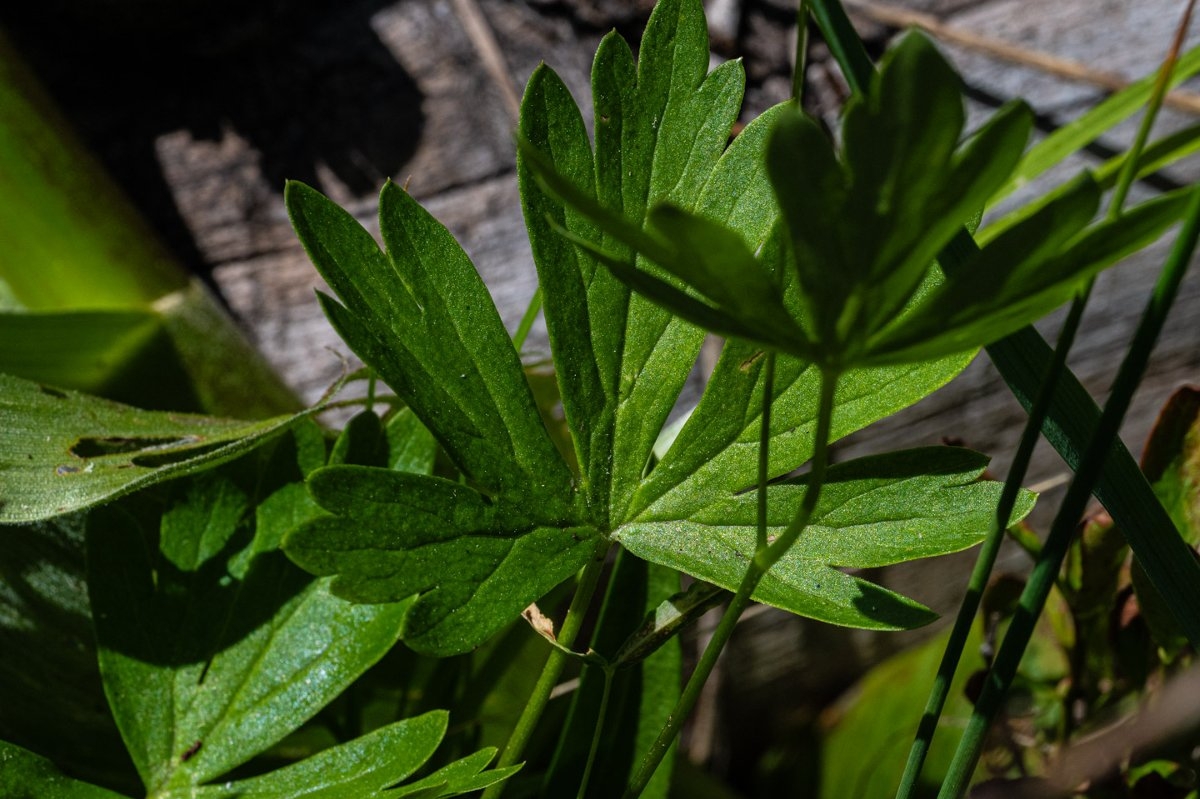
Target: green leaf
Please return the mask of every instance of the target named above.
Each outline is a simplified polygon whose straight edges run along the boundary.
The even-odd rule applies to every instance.
[[[5,544],[0,549],[0,653],[0,738],[48,756],[74,776],[114,787],[137,786],[136,775],[108,710],[100,680],[85,581],[84,514],[75,514],[33,524],[0,529]]]
[[[780,117],[768,151],[768,171],[790,231],[799,278],[819,336],[830,344],[845,340],[851,356],[855,355],[852,339],[893,319],[922,284],[935,255],[976,212],[1016,165],[1033,119],[1028,108],[1016,103],[1003,109],[959,151],[955,151],[964,119],[959,79],[931,43],[920,34],[910,34],[889,51],[868,95],[857,97],[847,109],[842,135],[843,145],[840,160],[818,125],[795,108]]]
[[[593,160],[580,114],[559,78],[546,67],[532,76],[523,102],[520,129],[523,144],[518,163],[524,210],[545,299],[545,313],[568,421],[572,428],[589,504],[603,517],[621,518],[650,458],[652,447],[699,351],[703,333],[632,292],[606,269],[597,269],[597,255],[572,248],[556,231],[562,229],[578,242],[620,258],[633,256],[609,230],[602,234],[588,216],[563,205],[559,192],[546,192],[534,178],[534,171],[560,174],[568,190],[605,209],[633,232],[640,232],[647,209],[665,200],[692,209],[725,148],[742,99],[744,75],[739,63],[727,63],[708,74],[708,40],[702,5],[698,0],[668,0],[657,5],[647,25],[636,66],[628,46],[616,33],[605,37],[597,51],[592,77],[597,146]]]
[[[88,527],[89,593],[95,618],[101,670],[114,716],[147,788],[152,792],[199,785],[222,775],[277,742],[326,705],[391,647],[398,637],[407,605],[353,605],[330,595],[328,581],[312,579],[254,536],[279,538],[278,530],[313,512],[297,512],[270,500],[258,507],[257,533],[249,523],[247,497],[219,473],[193,482],[162,517],[115,507],[94,512]],[[244,572],[238,567],[248,546],[253,553]]]
[[[621,793],[646,751],[674,709],[680,692],[682,651],[677,638],[665,636],[656,642],[665,648],[642,650],[642,659],[626,661],[627,668],[613,672],[606,714],[598,731],[599,713],[606,678],[601,668],[585,667],[558,739],[558,745],[540,792],[544,796],[565,796],[578,790],[594,735],[600,736],[594,767],[587,788],[587,795],[614,796]],[[611,662],[626,639],[638,628],[641,618],[679,592],[679,574],[675,570],[648,563],[623,550],[619,551],[606,591],[597,627],[588,648]],[[670,764],[661,767],[644,796],[663,797],[670,782]]]
[[[727,343],[701,400],[667,453],[639,488],[630,518],[687,518],[714,498],[753,486],[756,482],[763,384],[762,351],[744,343]],[[908,406],[952,380],[973,358],[968,354],[926,363],[849,371],[840,378],[837,389],[831,438],[837,440]],[[777,358],[769,470],[771,477],[785,474],[811,458],[815,430],[820,373],[816,367],[789,357]]]
[[[448,714],[444,711],[433,711],[417,717],[393,723],[346,743],[325,750],[304,760],[257,777],[202,788],[198,791],[189,788],[165,793],[162,799],[171,799],[176,795],[181,799],[300,799],[351,799],[379,795],[392,796],[385,789],[409,777],[431,757],[442,741],[448,724]]]
[[[82,311],[51,313],[0,313],[0,372],[35,381],[98,394],[113,381],[123,366],[162,332],[159,316],[147,310],[113,310],[109,311]]]
[[[345,305],[323,296],[322,306],[344,340],[405,400],[463,472],[489,494],[515,493],[542,501],[562,500],[570,494],[570,477],[538,415],[516,353],[487,292],[472,264],[450,234],[399,187],[388,182],[380,196],[380,224],[388,251],[386,256],[355,219],[312,188],[293,182],[288,184],[286,199],[292,223],[315,265]]]
[[[476,792],[507,778],[520,770],[521,765],[487,771],[482,770],[494,757],[495,749],[484,749],[454,762],[416,782],[390,790],[385,794],[386,799],[438,799]]]
[[[1175,532],[1172,522],[1124,445],[1116,441],[1094,492],[1114,517],[1157,591],[1164,597],[1192,643],[1200,645],[1200,569],[1199,565]],[[1058,382],[1042,432],[1071,468],[1076,469],[1100,415],[1098,406],[1069,369]],[[1035,329],[1026,327],[988,346],[988,353],[1020,403],[1029,410],[1053,355],[1050,347]],[[840,4],[834,0],[811,0],[813,14],[851,86],[859,92],[874,69]],[[963,230],[938,257],[947,273],[954,273],[978,246]],[[1133,89],[1119,100],[1131,113],[1143,104],[1157,78],[1150,76],[1136,86],[1136,92],[1144,92],[1135,101]],[[1200,47],[1181,58],[1189,71],[1200,65]]]
[[[49,760],[5,741],[0,741],[0,794],[7,799],[126,799],[122,795],[66,776]]]
[[[440,655],[469,651],[520,614],[524,608],[577,571],[594,554],[597,531],[571,516],[549,516],[553,508],[490,500],[467,486],[444,479],[348,465],[320,470],[309,479],[309,489],[319,504],[331,514],[311,521],[287,536],[284,546],[290,558],[315,574],[334,575],[333,590],[339,595],[358,602],[394,601],[421,594],[405,622],[405,642],[419,651]]]
[[[824,737],[820,755],[821,799],[892,799],[903,772],[912,734],[920,721],[928,692],[946,644],[948,631],[877,664],[847,693],[848,701],[841,704],[836,722]],[[973,707],[966,693],[969,678],[987,668],[980,651],[983,644],[982,625],[976,623],[964,651],[969,653],[957,670],[949,694],[950,700],[927,759],[921,783],[935,790],[947,770],[956,745]]]
[[[1071,155],[1079,151],[1108,131],[1143,109],[1151,96],[1158,78],[1157,74],[1150,74],[1110,97],[1090,110],[1054,131],[1027,152],[1008,181],[994,196],[992,202],[997,202],[1028,183]],[[1183,54],[1175,65],[1169,84],[1173,88],[1200,72],[1200,47],[1195,47]]]
[[[0,523],[31,522],[89,507],[166,480],[200,472],[233,459],[265,443],[319,408],[297,414],[250,422],[178,413],[144,411],[71,391],[61,390],[0,374]]]
[[[836,567],[869,568],[961,550],[977,543],[985,534],[999,494],[999,484],[977,481],[987,460],[981,455],[957,448],[932,448],[865,458],[832,467],[811,523],[794,547],[765,576],[753,598],[798,614],[836,624],[873,629],[906,629],[932,621],[933,614],[919,604],[840,571]],[[721,497],[685,517],[647,513],[616,531],[615,538],[639,557],[676,568],[730,590],[736,589],[755,548],[756,496],[750,493]],[[777,536],[793,518],[805,491],[803,478],[772,485],[768,490],[768,528]],[[1016,512],[1022,515],[1033,505],[1028,494]]]
[[[1091,178],[1077,181],[1077,190],[1059,196],[1041,210],[997,237],[928,297],[919,310],[880,335],[882,340],[873,346],[873,360],[882,363],[942,356],[959,349],[972,349],[1019,330],[1070,299],[1082,284],[1105,268],[1149,244],[1180,218],[1192,194],[1190,189],[1176,191],[1137,206],[1119,216],[1074,235],[1094,212],[1100,198]]]

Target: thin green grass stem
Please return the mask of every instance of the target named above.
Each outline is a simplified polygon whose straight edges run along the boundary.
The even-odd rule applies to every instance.
[[[504,768],[515,764],[520,761],[565,666],[571,656],[555,647],[550,652],[542,671],[527,703],[521,714],[495,767]],[[598,550],[581,572],[578,585],[557,638],[559,644],[568,649],[574,644],[598,584],[604,564],[607,545]],[[508,781],[502,781],[486,788],[481,799],[499,799]]]
[[[985,589],[991,574],[1045,419],[1059,378],[1065,369],[1066,358],[1072,346],[1086,302],[1084,298],[1073,302],[1056,344],[1054,356],[1029,415],[1003,487],[997,510],[979,553],[970,577],[966,594],[960,606],[917,731],[897,793],[897,799],[910,799],[915,795],[921,772],[960,661]]]
[[[937,799],[956,799],[965,793],[981,753],[987,729],[1005,698],[1049,593],[1054,584],[1078,522],[1115,442],[1118,430],[1143,375],[1148,361],[1200,237],[1200,190],[1196,190],[1189,206],[1184,226],[1155,286],[1092,438],[1052,526],[1039,559],[1021,596],[1018,609],[1005,637],[953,760]]]
[[[1094,283],[1092,279],[1073,301],[1056,345],[1053,358],[1041,383],[1003,489],[997,512],[973,570],[966,595],[960,608],[914,741],[896,799],[911,799],[915,790],[952,681],[997,555],[1040,431],[1044,424]],[[1121,215],[1132,183],[1137,177],[1138,165],[1170,83],[1170,78],[1181,49],[1194,4],[1193,0],[1187,7],[1169,52],[1160,70],[1135,140],[1124,158],[1107,215],[1113,220]]]
[[[703,652],[666,724],[648,751],[623,795],[624,799],[636,799],[645,788],[678,735],[683,723],[690,714],[740,617],[750,603],[752,594],[764,575],[792,546],[806,527],[817,505],[826,474],[834,395],[839,374],[826,371],[822,376],[812,464],[807,481],[807,487],[799,510],[784,532],[775,540],[757,548],[744,577]],[[771,394],[764,394],[764,404],[771,401]],[[759,491],[764,494],[765,486],[760,484]]]
[[[776,353],[770,350],[765,357],[763,387],[763,402],[761,416],[758,456],[756,506],[756,517],[757,527],[756,552],[768,546],[767,509],[767,497],[766,486],[769,479],[769,453],[770,433],[776,366]]]
[[[1114,218],[1122,212],[1125,200],[1138,171],[1138,165],[1167,92],[1170,87],[1171,78],[1185,42],[1196,0],[1189,0],[1176,31],[1170,48],[1158,72],[1154,87],[1147,103],[1147,109],[1134,140],[1123,162],[1109,210],[1109,218]]]
[[[587,789],[598,751],[606,717],[614,673],[613,667],[605,667],[603,672],[604,678],[600,704],[597,715],[594,731],[577,795],[577,799],[585,799]]]
[[[797,106],[802,106],[805,84],[805,78],[809,37],[808,32],[809,0],[798,0],[798,4],[796,21],[797,27],[794,67],[792,81],[792,96]]]
[[[520,353],[542,307],[542,290],[539,285],[532,296],[512,338],[514,348]]]

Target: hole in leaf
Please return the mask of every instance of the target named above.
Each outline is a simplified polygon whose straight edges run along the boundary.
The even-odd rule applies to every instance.
[[[135,453],[147,450],[172,446],[184,446],[200,441],[199,437],[193,436],[183,437],[140,437],[136,438],[114,437],[103,438],[89,437],[79,439],[75,445],[70,448],[70,453],[78,457],[87,458],[118,454]]]
[[[177,449],[136,456],[131,460],[134,466],[153,468],[175,464],[215,451],[223,447],[224,443],[214,443],[203,446]]]

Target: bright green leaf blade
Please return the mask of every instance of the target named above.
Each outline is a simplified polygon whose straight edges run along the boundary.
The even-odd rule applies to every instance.
[[[684,319],[711,331],[758,342],[766,346],[788,346],[790,351],[808,353],[807,341],[796,327],[781,334],[763,323],[761,314],[737,315],[717,307],[706,299],[699,299],[634,263],[634,258],[624,260],[581,237],[562,231],[565,238],[588,252],[593,259],[605,265],[618,279]],[[527,144],[522,143],[526,161],[548,191],[559,197],[600,226],[613,239],[646,260],[653,262],[676,274],[688,274],[693,268],[678,251],[659,238],[638,228],[617,214],[610,212],[554,171],[551,164]]]
[[[992,202],[997,202],[1028,183],[1069,156],[1079,151],[1109,130],[1138,112],[1143,108],[1153,92],[1158,74],[1151,74],[1131,85],[1055,131],[1029,150],[1007,184],[995,194]],[[1169,86],[1174,87],[1200,72],[1200,46],[1187,51],[1177,62]]]
[[[996,239],[933,297],[923,309],[884,334],[884,340],[874,347],[876,363],[889,363],[940,357],[952,352],[988,344],[1024,327],[1070,299],[1082,284],[1106,268],[1154,241],[1173,223],[1179,219],[1191,197],[1191,190],[1182,190],[1151,200],[1079,234],[1056,253],[1044,252],[1055,243],[1054,224],[1068,231],[1095,202],[1082,189],[1078,195],[1064,195],[1045,210],[1049,213],[1034,215]],[[1059,219],[1055,211],[1060,205],[1070,218]],[[977,286],[991,290],[981,296]],[[971,273],[978,267],[979,277]]]
[[[96,505],[159,482],[203,471],[242,455],[278,435],[314,411],[251,422],[175,413],[145,411],[70,391],[60,390],[5,375],[0,378],[0,524],[35,521]]]
[[[392,646],[399,636],[406,605],[357,606],[330,595],[328,580],[314,580],[290,564],[282,554],[248,540],[244,496],[223,478],[197,480],[162,519],[160,535],[146,528],[155,518],[141,519],[120,509],[104,509],[93,514],[88,531],[89,586],[106,692],[122,734],[147,787],[153,790],[193,786],[216,778],[282,739],[327,704]],[[269,528],[294,523],[296,515],[270,501],[259,508],[259,534],[277,539]],[[242,550],[249,545],[255,551],[243,578],[234,573]]]
[[[727,63],[708,74],[708,40],[702,5],[698,0],[669,0],[657,4],[646,27],[636,66],[627,44],[613,33],[603,39],[592,72],[596,145],[593,169],[579,115],[561,82],[546,69],[532,77],[522,110],[521,186],[534,252],[545,291],[547,323],[558,361],[563,398],[584,464],[585,486],[594,507],[605,516],[621,517],[649,459],[654,444],[698,354],[704,333],[640,296],[594,262],[608,255],[631,261],[651,241],[640,233],[647,208],[665,200],[691,209],[727,144],[742,98],[745,77],[739,63]],[[564,253],[562,244],[548,241],[557,226],[599,253]],[[559,190],[544,191],[533,178],[535,172],[562,174],[568,195]]]
[[[12,744],[0,740],[0,795],[8,799],[126,799],[122,795],[66,776],[49,760]]]
[[[892,799],[903,773],[909,745],[922,716],[928,692],[946,644],[948,632],[876,664],[848,694],[835,723],[824,738],[821,754],[821,799]],[[936,787],[944,776],[972,708],[967,692],[968,679],[988,666],[980,653],[983,644],[982,625],[976,625],[964,651],[968,654],[958,668],[949,693],[950,699],[926,762],[922,783]]]
[[[335,576],[334,592],[358,602],[393,601],[420,594],[405,623],[405,641],[416,650],[445,656],[470,650],[518,616],[524,608],[580,569],[595,550],[595,530],[568,517],[543,517],[548,508],[489,501],[467,486],[441,479],[361,467],[336,467],[317,471],[309,480],[309,489],[322,507],[336,515],[323,517],[301,527],[287,537],[284,548],[293,560],[312,573]]]
[[[934,616],[919,604],[839,571],[835,567],[867,568],[957,551],[976,544],[986,532],[1001,487],[996,483],[976,482],[987,460],[983,456],[954,447],[898,452],[832,466],[818,506],[804,535],[764,578],[753,598],[798,614],[841,625],[874,629],[905,629],[929,622]],[[720,499],[687,518],[639,521],[620,528],[614,537],[638,556],[679,569],[701,579],[729,589],[737,588],[755,546],[756,497],[752,491],[735,497]],[[801,480],[773,485],[769,491],[768,526],[776,536],[790,523],[805,492]],[[1027,495],[1020,510],[1025,513],[1033,504]]]
[[[361,799],[397,795],[385,789],[409,777],[431,757],[442,741],[448,724],[448,712],[432,711],[419,716],[393,723],[351,741],[325,750],[304,760],[257,777],[201,788],[194,796],[198,799]],[[194,795],[188,789],[179,792],[179,799],[189,799]],[[171,799],[172,793],[163,798]]]
[[[602,481],[605,468],[592,454],[594,448],[611,447],[611,414],[607,414],[606,385],[593,341],[592,324],[580,325],[579,320],[589,318],[590,282],[604,280],[603,270],[597,270],[573,242],[558,232],[565,229],[592,245],[600,235],[589,227],[585,219],[540,189],[531,170],[527,148],[519,148],[517,166],[523,211],[543,298],[543,310],[552,351],[559,366],[556,372],[564,412],[571,430],[577,461],[590,482]],[[548,66],[538,66],[527,85],[521,109],[519,133],[523,142],[532,142],[554,173],[561,175],[585,196],[594,196],[593,160],[582,118],[565,85]]]
[[[148,311],[83,311],[56,313],[0,313],[0,372],[30,380],[98,394],[119,373],[120,369],[161,332],[158,316]]]
[[[700,403],[671,447],[640,488],[634,508],[638,520],[686,518],[717,497],[753,486],[756,480],[763,377],[762,352],[747,344],[727,343]],[[834,441],[912,404],[941,387],[964,369],[974,356],[967,354],[928,363],[850,371],[840,378],[835,399],[832,436]],[[820,377],[817,367],[781,356],[777,361],[769,472],[774,478],[795,469],[811,457]]]
[[[386,799],[442,799],[478,791],[508,778],[520,770],[521,765],[487,771],[483,770],[494,757],[495,749],[485,749],[456,761],[409,785],[401,786],[387,792]]]
[[[410,405],[464,472],[491,493],[522,492],[537,484],[543,494],[569,494],[569,473],[554,448],[536,410],[517,355],[478,273],[450,234],[399,187],[388,183],[381,194],[380,211],[381,230],[389,251],[386,256],[354,218],[313,189],[295,182],[288,184],[286,198],[292,222],[311,259],[345,305],[325,299],[322,305],[343,338]]]

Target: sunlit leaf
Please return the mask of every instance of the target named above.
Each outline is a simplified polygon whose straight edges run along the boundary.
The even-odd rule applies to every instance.
[[[146,411],[0,374],[0,511],[0,523],[29,522],[87,508],[159,482],[203,471],[242,455],[288,429],[312,411],[258,421],[242,421],[177,413]]]
[[[810,525],[790,551],[765,575],[753,598],[798,614],[837,624],[874,629],[905,629],[930,622],[934,615],[917,603],[841,571],[837,567],[869,568],[965,549],[983,539],[1000,493],[998,484],[978,481],[987,459],[957,447],[896,452],[832,466]],[[753,492],[711,499],[708,506],[682,517],[651,510],[616,531],[615,538],[638,556],[673,567],[730,590],[738,588],[755,548],[756,496]],[[771,535],[777,535],[791,522],[805,492],[803,478],[772,485],[768,491],[768,525]],[[1027,494],[1017,512],[1023,515],[1033,504]]]

